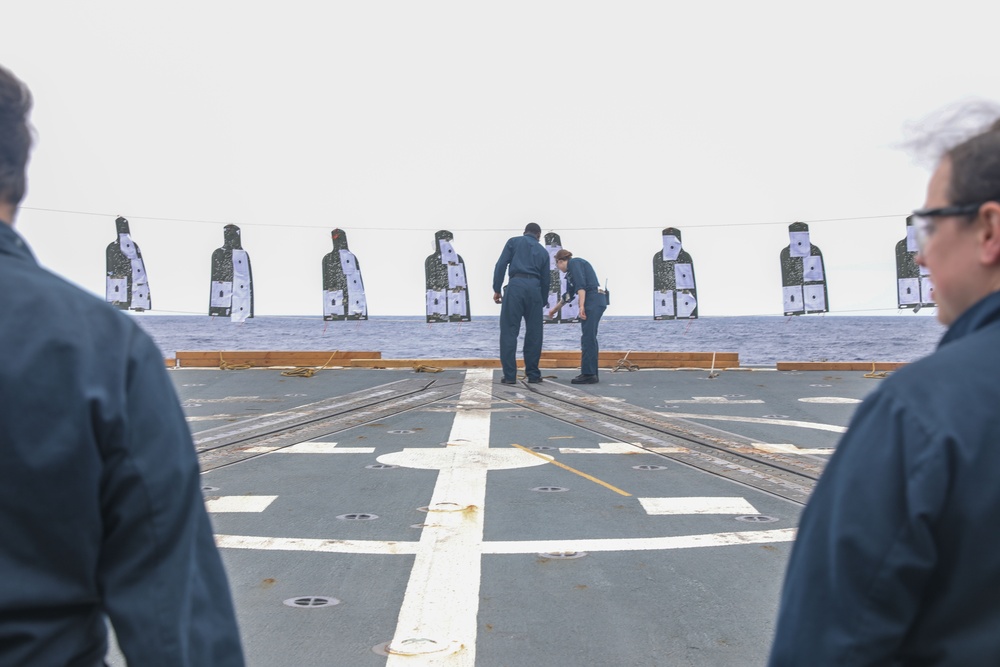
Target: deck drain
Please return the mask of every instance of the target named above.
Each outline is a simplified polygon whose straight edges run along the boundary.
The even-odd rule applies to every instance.
[[[769,415],[763,415],[762,418],[769,419],[786,419],[789,417],[786,415],[776,414],[773,414]]]
[[[379,518],[378,515],[367,513],[350,513],[336,516],[336,519],[350,521],[361,521],[374,520]]]
[[[750,523],[770,523],[779,521],[779,518],[765,515],[742,515],[734,517],[738,521]]]
[[[540,445],[538,446],[534,446],[530,448],[533,451],[545,451],[554,450],[557,448],[550,446]]]
[[[284,600],[283,604],[290,607],[309,609],[313,609],[338,605],[340,604],[340,600],[332,597],[320,596],[302,596]]]
[[[203,486],[201,490],[206,493],[215,492],[213,491],[217,491],[220,489],[218,487],[210,486]]]
[[[555,486],[542,486],[540,487],[536,487],[531,489],[532,491],[548,493],[565,492],[569,490],[568,488]]]
[[[662,470],[667,469],[666,466],[655,465],[651,465],[647,464],[648,465],[639,465],[631,467],[637,470]]]
[[[548,559],[564,560],[581,558],[587,555],[587,552],[579,551],[565,551],[561,552],[552,552],[538,553],[537,556]]]
[[[399,466],[388,464],[375,463],[377,464],[373,464],[365,466],[366,469],[391,469],[396,468]]]
[[[411,430],[390,430],[386,433],[393,434],[412,434],[416,432],[412,430]]]

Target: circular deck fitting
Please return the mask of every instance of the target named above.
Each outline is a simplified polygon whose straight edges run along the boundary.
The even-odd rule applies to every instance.
[[[587,556],[587,552],[579,551],[567,551],[563,552],[554,552],[538,553],[537,556],[549,559],[564,560],[581,558]]]
[[[377,464],[371,464],[364,467],[367,469],[389,469],[398,468],[399,466],[388,464],[375,463]]]
[[[313,609],[339,605],[341,601],[333,597],[321,596],[302,596],[284,600],[283,604],[290,607],[308,609]]]
[[[398,641],[387,641],[372,647],[372,651],[378,655],[387,657],[391,655],[410,656],[431,655],[444,652],[453,653],[461,646],[455,642],[444,643],[428,638],[409,638]]]
[[[379,519],[378,515],[367,513],[349,513],[334,517],[339,520],[352,521],[365,521]]]
[[[648,465],[642,465],[632,466],[633,469],[640,470],[646,470],[650,471],[659,470],[664,470],[668,468],[665,466],[646,464]]]
[[[530,489],[533,491],[547,493],[567,492],[569,489],[565,487],[551,486],[542,486]]]
[[[742,515],[735,517],[735,520],[750,523],[770,523],[779,521],[779,518],[765,515]]]
[[[204,486],[201,488],[202,492],[209,493],[214,492],[219,490],[219,488],[218,487],[210,486]]]
[[[787,419],[788,417],[787,415],[775,414],[772,414],[768,415],[763,415],[762,418],[767,419]]]
[[[534,446],[529,449],[535,451],[546,451],[558,449],[555,447],[543,445],[538,446]]]
[[[411,430],[390,430],[386,433],[393,434],[412,434],[416,432],[412,430]]]

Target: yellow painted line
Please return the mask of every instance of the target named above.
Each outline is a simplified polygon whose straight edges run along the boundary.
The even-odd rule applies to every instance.
[[[585,478],[619,494],[624,496],[631,497],[631,494],[581,471],[575,469],[559,462],[548,456],[542,455],[516,443],[512,443],[512,446],[520,449],[530,454],[544,459],[550,463]]]

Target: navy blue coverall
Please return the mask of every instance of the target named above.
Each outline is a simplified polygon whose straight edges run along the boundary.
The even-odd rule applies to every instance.
[[[516,379],[516,348],[522,318],[525,324],[525,334],[523,350],[525,373],[529,380],[538,380],[541,376],[538,366],[543,342],[543,311],[548,295],[550,272],[550,256],[533,234],[526,233],[521,236],[509,238],[495,266],[493,281],[494,293],[500,293],[505,272],[509,269],[509,283],[502,301],[500,319],[500,358],[505,380],[512,381]]]
[[[5,222],[0,224],[0,514],[0,665],[92,667],[103,664],[108,642],[105,617],[110,619],[127,663],[147,667],[241,667],[244,661],[228,584],[204,505],[198,463],[189,430],[161,354],[151,339],[125,314],[39,267],[20,236]]]
[[[861,403],[805,508],[788,567],[770,663],[771,667],[811,665],[958,665],[965,667],[1000,665],[1000,399],[1000,293],[992,293],[957,318],[933,354],[896,371]]]
[[[585,290],[584,307],[585,319],[581,318],[581,375],[597,377],[598,373],[599,346],[597,336],[599,322],[607,307],[607,300],[604,294],[599,292],[599,283],[596,273],[588,261],[578,257],[569,257],[567,264],[567,291],[563,301],[568,302],[577,297],[579,290]]]

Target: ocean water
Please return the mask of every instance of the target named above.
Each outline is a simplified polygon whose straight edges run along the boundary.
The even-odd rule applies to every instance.
[[[738,352],[741,366],[772,366],[779,361],[913,361],[933,351],[945,329],[932,317],[907,312],[891,316],[796,316],[711,317],[684,321],[655,321],[648,317],[604,317],[600,323],[599,342],[602,350],[690,352]],[[498,356],[499,317],[476,317],[471,322],[427,324],[422,317],[382,317],[361,321],[327,322],[318,317],[257,317],[239,325],[226,318],[202,316],[165,316],[129,313],[156,342],[167,358],[179,351],[274,350],[370,350],[382,352],[383,358],[487,358]],[[545,325],[543,350],[580,350],[580,324]]]

